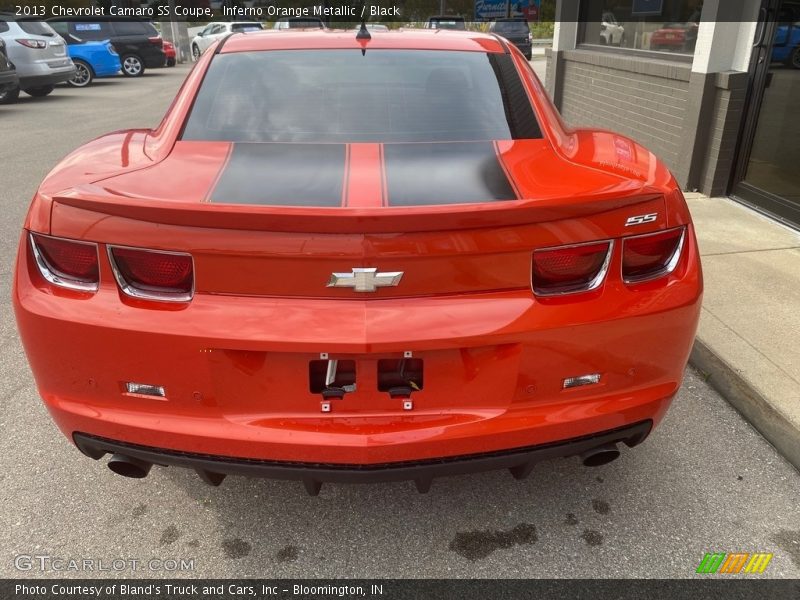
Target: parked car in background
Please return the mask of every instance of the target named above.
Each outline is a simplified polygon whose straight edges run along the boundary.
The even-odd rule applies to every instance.
[[[233,22],[211,22],[201,31],[194,37],[191,43],[191,48],[193,59],[197,60],[208,47],[221,38],[233,32],[238,32],[245,33],[253,31],[259,31],[263,29],[263,25],[259,22],[255,21],[235,21]]]
[[[15,68],[8,60],[5,53],[5,42],[0,38],[0,96],[10,89],[18,87],[18,77]]]
[[[466,28],[465,17],[453,15],[441,15],[439,16],[430,16],[424,28],[433,29],[442,29],[465,30]]]
[[[109,40],[95,41],[86,41],[70,33],[66,22],[55,22],[50,23],[66,42],[68,53],[76,68],[75,76],[67,82],[74,87],[85,87],[91,84],[95,78],[109,77],[118,75],[121,70],[121,62],[118,54]]]
[[[17,100],[20,90],[34,97],[44,97],[52,92],[56,84],[65,82],[71,79],[75,73],[75,67],[68,55],[65,41],[46,22],[20,19],[9,13],[0,13],[0,38],[5,42],[5,52],[9,61],[14,65],[18,79],[17,85],[8,87],[0,96],[0,104],[12,103]]]
[[[312,17],[291,17],[280,19],[274,23],[273,28],[282,30],[291,29],[324,29],[325,25],[321,19]]]
[[[625,30],[623,26],[619,24],[614,14],[610,12],[604,12],[602,16],[601,28],[600,35],[602,44],[607,45],[612,45],[621,46],[625,40]]]
[[[174,67],[176,64],[176,59],[177,53],[174,45],[171,41],[163,40],[163,47],[165,54],[166,58],[165,67]]]
[[[370,23],[368,22],[365,24],[368,31],[373,32],[385,32],[389,31],[389,27],[383,24],[377,23]],[[360,30],[360,24],[353,29],[357,31]]]
[[[163,40],[154,25],[148,21],[129,18],[120,18],[97,20],[88,20],[84,18],[73,18],[67,19],[59,17],[47,20],[52,23],[62,22],[66,24],[68,33],[84,41],[100,41],[109,40],[120,57],[123,76],[139,77],[149,68],[159,68],[165,66],[166,58],[163,48]]]
[[[693,52],[696,43],[699,27],[698,23],[690,22],[684,23],[668,23],[662,28],[652,33],[650,41],[650,48],[654,50],[680,52]]]
[[[490,32],[503,36],[516,46],[524,55],[529,61],[532,57],[532,37],[529,25],[525,18],[504,18],[491,22],[489,28]]]
[[[800,4],[785,3],[781,6],[778,18],[778,26],[775,35],[772,53],[772,62],[782,62],[796,69],[800,69]]]

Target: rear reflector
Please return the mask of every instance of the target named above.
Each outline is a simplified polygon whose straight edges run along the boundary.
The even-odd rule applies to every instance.
[[[108,252],[114,274],[122,291],[132,297],[154,300],[183,302],[191,300],[194,286],[193,263],[191,254],[122,247],[108,246]]]
[[[70,289],[95,292],[98,288],[99,276],[98,246],[94,243],[77,241],[31,233],[30,241],[35,261],[40,272],[47,281],[55,285]]]
[[[611,240],[593,243],[560,247],[535,251],[533,257],[532,281],[534,294],[541,296],[549,296],[589,291],[595,289],[601,285],[608,269],[613,244]]]
[[[680,227],[675,229],[639,236],[624,238],[623,244],[622,276],[625,283],[636,283],[655,279],[666,275],[672,272],[679,261],[685,233],[685,227]]]

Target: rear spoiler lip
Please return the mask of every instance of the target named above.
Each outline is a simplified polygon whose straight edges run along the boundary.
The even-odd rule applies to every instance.
[[[53,203],[112,216],[168,225],[261,231],[310,233],[396,233],[472,229],[548,222],[587,217],[664,198],[665,191],[640,190],[635,193],[618,190],[614,193],[605,192],[591,200],[579,197],[512,200],[483,203],[369,208],[258,206],[143,199],[122,196],[85,194],[74,191],[53,196]]]

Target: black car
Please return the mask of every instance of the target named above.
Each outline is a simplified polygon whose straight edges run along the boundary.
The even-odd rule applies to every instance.
[[[86,41],[95,41],[110,40],[120,57],[123,75],[131,77],[141,76],[147,68],[163,67],[166,63],[166,57],[161,36],[152,23],[143,20],[122,18],[97,20],[78,18],[70,19],[54,18],[48,20],[67,24],[69,35],[76,39]]]
[[[8,90],[17,88],[18,84],[18,78],[14,67],[8,60],[5,51],[5,46],[4,41],[0,38],[0,95],[4,94]]]
[[[529,26],[527,20],[523,18],[507,18],[496,20],[490,24],[489,31],[504,37],[516,46],[524,55],[530,61],[532,57],[532,38]]]

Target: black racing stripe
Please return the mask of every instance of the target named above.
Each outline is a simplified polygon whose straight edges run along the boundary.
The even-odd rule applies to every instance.
[[[500,163],[492,142],[455,142],[451,143],[424,143],[386,144],[384,148],[389,206],[428,205],[500,201],[518,199]]]
[[[513,139],[539,139],[543,137],[538,121],[531,106],[531,102],[526,92],[511,56],[507,54],[488,53],[489,59],[499,83],[505,111],[511,134]]]
[[[210,203],[298,206],[340,206],[342,199],[345,172],[346,144],[235,143],[226,167],[210,196]]]

